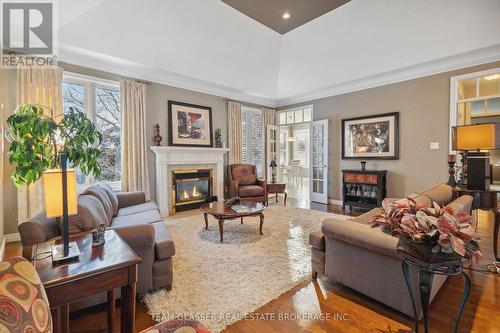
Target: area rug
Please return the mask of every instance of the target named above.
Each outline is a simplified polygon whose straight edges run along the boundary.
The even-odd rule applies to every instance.
[[[180,317],[200,321],[212,332],[220,332],[227,326],[239,320],[309,278],[311,273],[310,260],[310,249],[308,245],[308,236],[311,231],[318,229],[325,218],[349,219],[348,216],[276,205],[272,205],[264,211],[265,220],[263,228],[264,235],[259,235],[259,217],[246,217],[241,225],[239,219],[224,222],[224,243],[219,243],[219,234],[217,221],[209,216],[209,229],[205,231],[203,215],[197,210],[186,213],[182,213],[166,219],[167,228],[175,241],[176,251],[174,258],[174,283],[171,291],[161,290],[145,295],[144,300],[151,314],[156,321],[175,319]]]

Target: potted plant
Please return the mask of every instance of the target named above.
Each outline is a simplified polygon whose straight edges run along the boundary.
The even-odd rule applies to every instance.
[[[18,107],[13,115],[7,118],[8,129],[5,135],[11,144],[9,151],[9,161],[16,167],[11,177],[17,187],[31,184],[37,181],[47,169],[60,168],[60,155],[65,153],[72,167],[78,167],[86,175],[99,176],[101,171],[98,160],[101,155],[99,148],[102,136],[85,114],[73,108],[62,116],[59,122],[45,115],[43,106],[26,104]]]
[[[403,204],[384,200],[381,212],[370,219],[369,223],[374,227],[381,226],[383,231],[399,238],[398,249],[399,253],[423,264],[431,264],[453,260],[458,256],[469,259],[474,259],[478,262],[483,258],[477,242],[477,236],[471,225],[472,218],[468,213],[458,212],[449,207],[442,207],[433,201],[433,207],[420,206],[411,198],[407,198],[407,204]]]

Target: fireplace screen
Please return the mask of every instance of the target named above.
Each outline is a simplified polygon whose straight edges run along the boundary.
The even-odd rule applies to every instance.
[[[173,198],[174,200],[173,205],[174,211],[182,211],[197,208],[204,204],[206,199],[212,195],[212,183],[211,170],[179,170],[177,171],[173,171],[173,186],[174,192]]]

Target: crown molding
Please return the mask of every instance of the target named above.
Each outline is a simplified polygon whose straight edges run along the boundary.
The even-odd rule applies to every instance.
[[[289,97],[276,99],[275,101],[278,107],[282,107],[300,103],[309,102],[319,99],[386,85],[419,78],[455,70],[500,60],[500,43],[493,46],[451,56],[407,67],[392,71],[382,73],[314,90],[307,93]]]
[[[133,78],[171,86],[206,94],[218,96],[238,101],[270,107],[276,107],[275,99],[259,96],[230,87],[182,75],[169,71],[152,68],[138,63],[71,46],[64,44],[59,44],[57,55],[59,61],[73,65],[80,66],[96,70],[107,72],[115,75]]]
[[[116,75],[144,80],[198,92],[222,97],[243,102],[271,107],[283,107],[295,104],[313,101],[319,99],[367,89],[405,81],[464,68],[500,60],[500,44],[411,66],[358,79],[318,89],[299,95],[282,98],[272,98],[260,96],[230,87],[182,75],[172,72],[148,67],[141,64],[59,43],[58,60],[71,64],[111,73]]]

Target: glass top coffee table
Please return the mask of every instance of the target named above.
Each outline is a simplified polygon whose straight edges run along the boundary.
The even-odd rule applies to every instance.
[[[199,209],[203,212],[205,221],[205,229],[208,229],[208,215],[212,216],[218,221],[219,227],[220,237],[220,241],[223,242],[223,226],[225,220],[230,220],[238,218],[241,218],[241,224],[243,224],[243,217],[260,216],[260,235],[263,235],[262,230],[264,219],[263,211],[266,207],[262,204],[249,201],[241,201],[240,205],[248,206],[250,210],[240,210],[236,212],[230,207],[226,207],[224,202],[214,202],[204,205]]]

